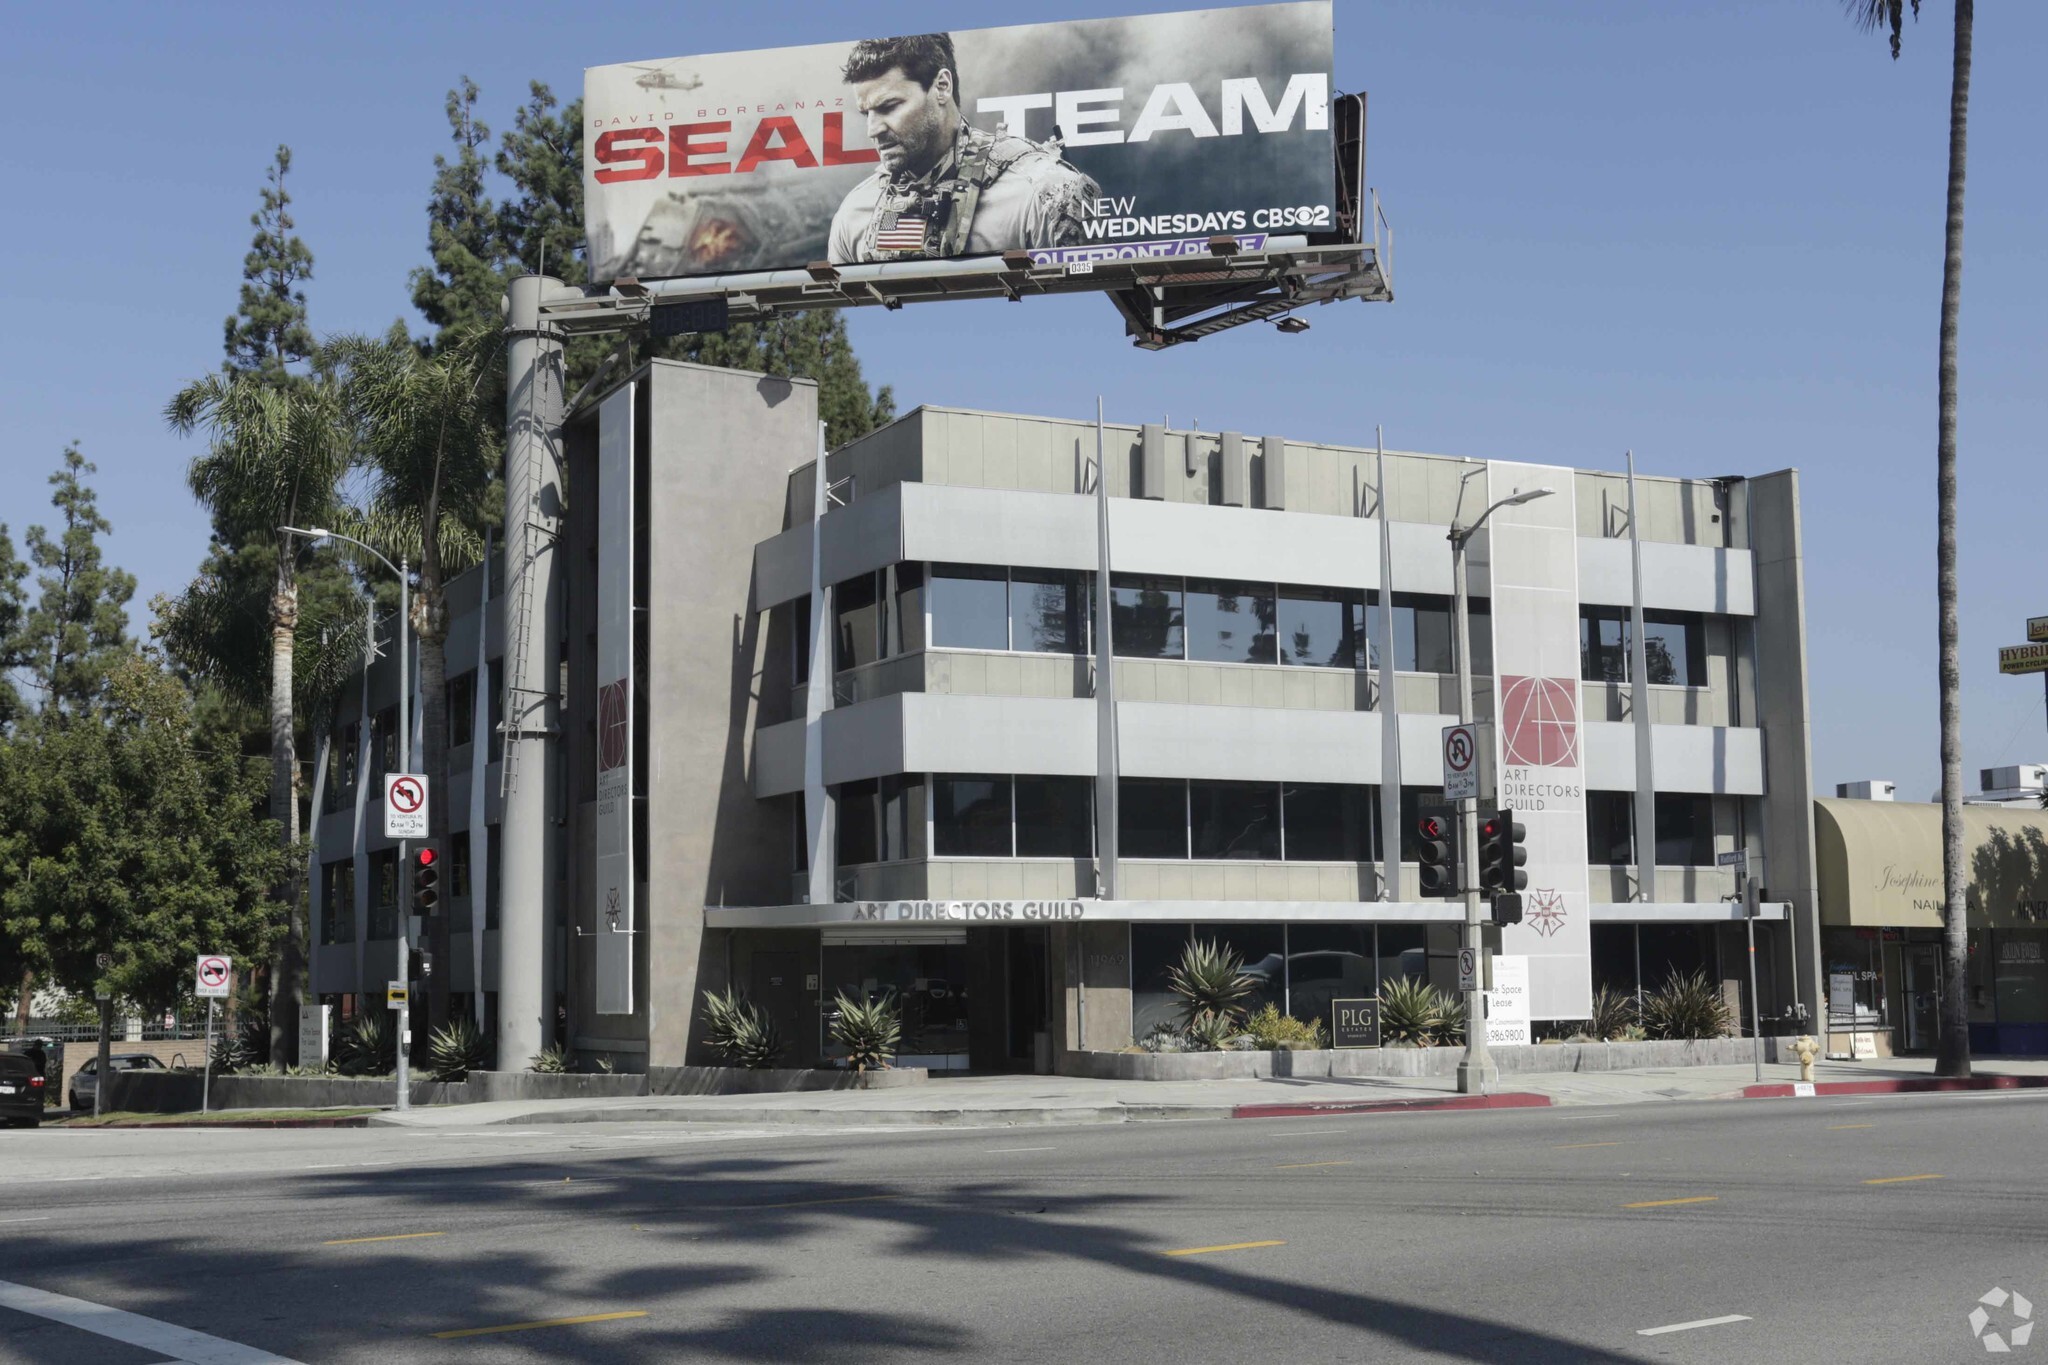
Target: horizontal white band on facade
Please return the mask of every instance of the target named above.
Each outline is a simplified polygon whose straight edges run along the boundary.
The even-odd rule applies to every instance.
[[[1596,903],[1589,907],[1591,921],[1597,923],[1632,923],[1655,924],[1663,923],[1742,922],[1745,917],[1741,903],[1732,901],[1698,903],[1662,902],[1630,902]],[[1786,920],[1789,914],[1789,903],[1765,902],[1759,905],[1759,918],[1765,920]]]

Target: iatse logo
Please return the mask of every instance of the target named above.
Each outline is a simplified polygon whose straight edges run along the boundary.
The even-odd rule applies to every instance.
[[[2032,1303],[2020,1294],[1996,1286],[1981,1297],[1967,1317],[1974,1336],[1988,1353],[2007,1353],[2030,1342],[2032,1326]]]

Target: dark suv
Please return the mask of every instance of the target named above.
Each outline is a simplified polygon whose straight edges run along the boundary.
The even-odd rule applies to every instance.
[[[46,1085],[45,1079],[31,1058],[20,1053],[0,1052],[0,1123],[32,1127],[38,1126],[42,1120]]]

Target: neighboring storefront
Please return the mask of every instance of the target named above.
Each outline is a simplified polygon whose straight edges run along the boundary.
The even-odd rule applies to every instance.
[[[1943,973],[1941,810],[1936,804],[1821,798],[1815,804],[1823,967],[1829,981],[1831,1051],[1854,1051],[1862,1034],[1875,1052],[1929,1053],[1937,1046]],[[2048,1054],[2048,811],[1973,805],[1964,808],[1969,917],[1968,979],[1972,1050],[1981,1053]]]

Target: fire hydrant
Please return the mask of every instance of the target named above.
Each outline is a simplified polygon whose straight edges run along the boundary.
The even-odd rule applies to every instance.
[[[1801,1069],[1800,1080],[1804,1083],[1811,1083],[1814,1079],[1814,1063],[1821,1050],[1820,1042],[1815,1036],[1808,1035],[1792,1038],[1790,1046],[1798,1061]]]

